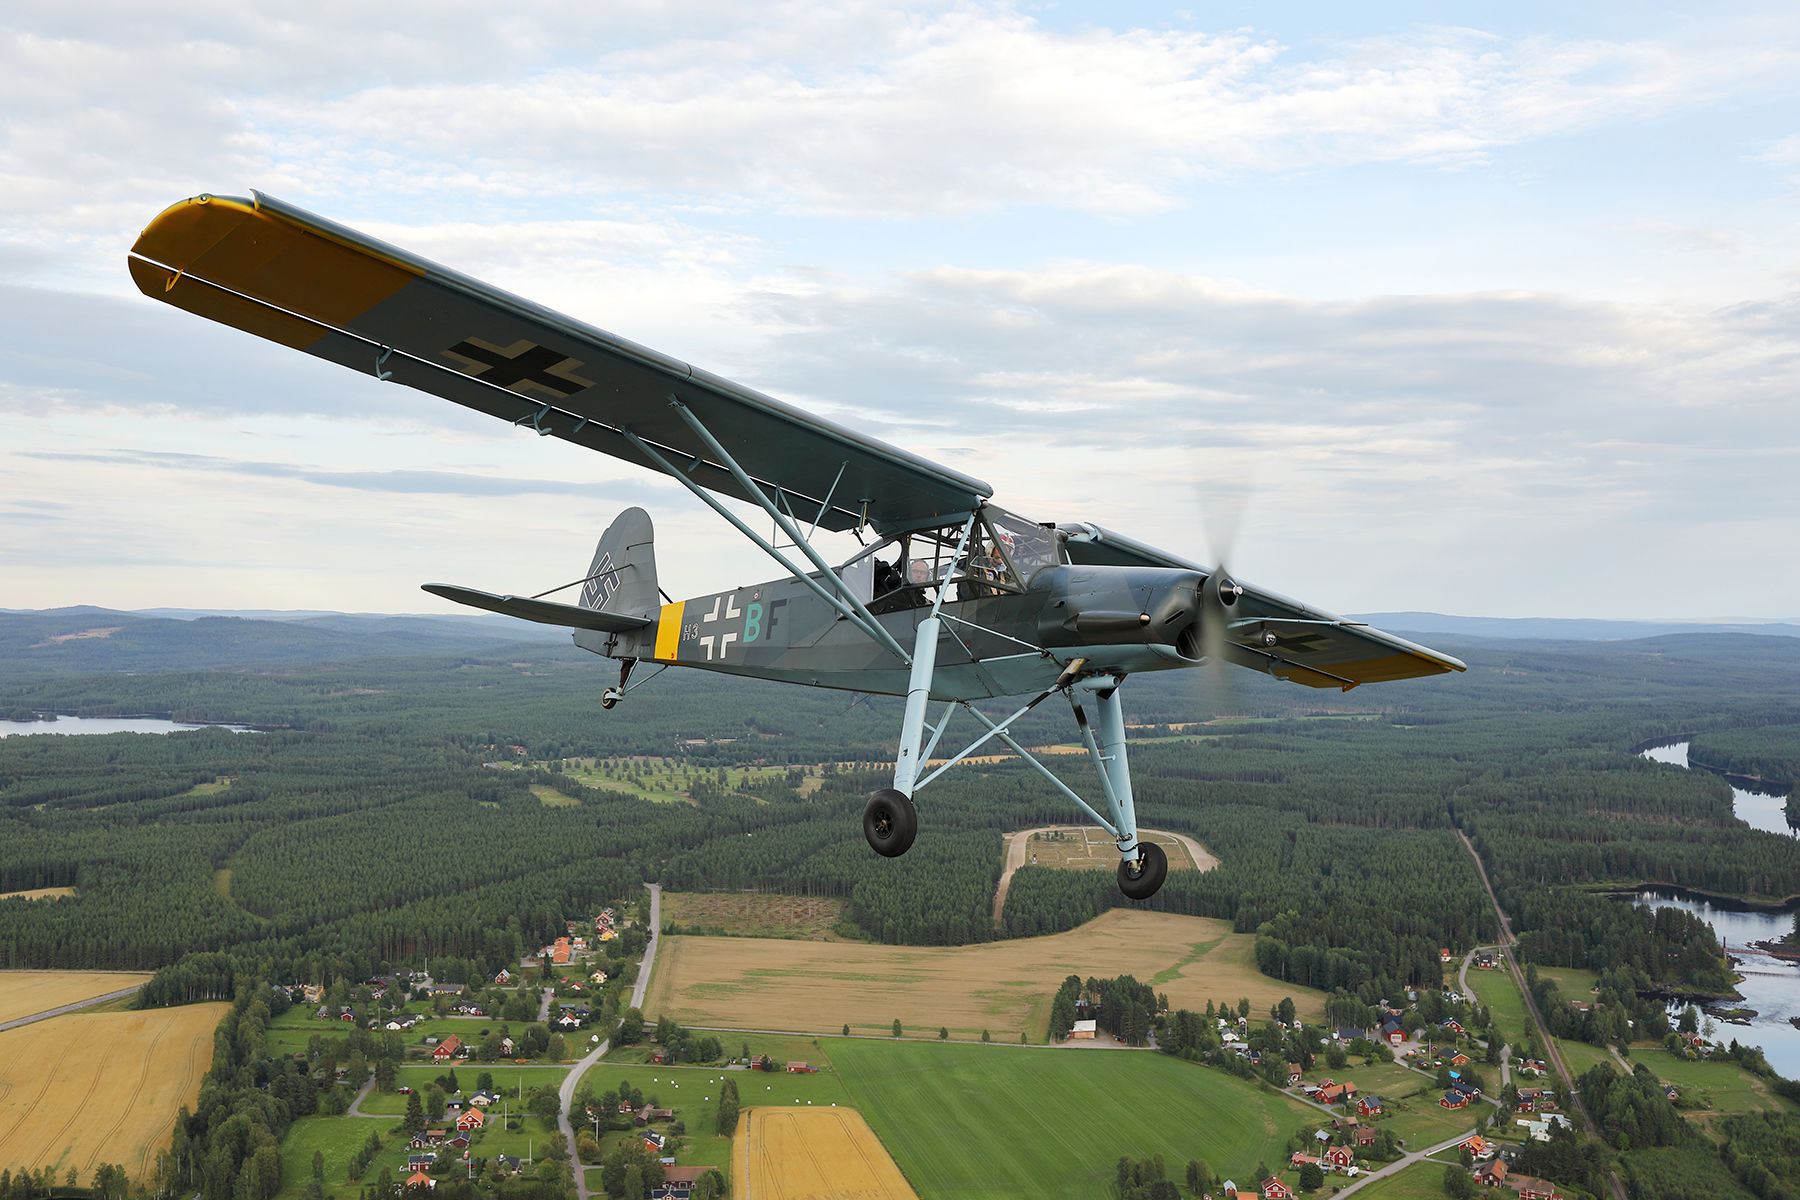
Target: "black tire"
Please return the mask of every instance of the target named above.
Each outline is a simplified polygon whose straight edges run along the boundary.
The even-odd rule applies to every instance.
[[[910,798],[894,789],[882,789],[873,794],[865,807],[863,825],[866,840],[876,852],[886,857],[896,857],[905,853],[913,843],[918,829],[917,812]]]
[[[1134,900],[1148,899],[1160,889],[1168,873],[1167,855],[1159,845],[1141,841],[1137,847],[1138,853],[1136,859],[1122,860],[1117,873],[1118,887],[1125,896]]]

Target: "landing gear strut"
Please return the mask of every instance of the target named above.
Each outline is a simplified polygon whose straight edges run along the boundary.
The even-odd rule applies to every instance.
[[[1118,887],[1125,896],[1134,900],[1147,899],[1158,891],[1167,876],[1168,860],[1161,846],[1148,842],[1138,842],[1136,856],[1122,859],[1117,874]]]
[[[600,703],[603,709],[610,710],[623,698],[632,669],[635,664],[635,659],[627,658],[622,661],[619,684],[615,687],[609,687],[603,692]]]
[[[875,792],[866,805],[863,817],[863,827],[866,840],[877,853],[887,857],[896,857],[905,853],[915,839],[918,827],[917,811],[909,797],[890,787]]]

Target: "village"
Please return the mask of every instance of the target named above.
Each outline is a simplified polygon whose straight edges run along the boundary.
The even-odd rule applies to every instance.
[[[1253,1022],[1243,1001],[1235,1013],[1207,1006],[1218,1045],[1210,1059],[1285,1082],[1287,1092],[1321,1111],[1320,1123],[1297,1130],[1283,1171],[1271,1171],[1243,1193],[1267,1200],[1295,1200],[1296,1193],[1342,1190],[1331,1186],[1333,1176],[1347,1183],[1394,1164],[1421,1158],[1461,1163],[1480,1187],[1509,1190],[1523,1200],[1564,1200],[1555,1185],[1517,1170],[1523,1147],[1574,1129],[1554,1088],[1528,1082],[1546,1077],[1548,1065],[1533,1056],[1501,1056],[1502,1048],[1471,1032],[1467,1021],[1480,1011],[1471,999],[1448,987],[1434,993],[1431,1010],[1443,1014],[1434,1022],[1423,1018],[1418,990],[1408,990],[1404,1004],[1377,1006],[1377,1025],[1313,1027],[1271,1011],[1268,1023]],[[1084,989],[1075,1002],[1066,1038],[1073,1043],[1105,1038],[1097,1018],[1103,998]],[[1501,1068],[1501,1093],[1490,1095],[1476,1063]],[[1470,966],[1496,971],[1502,964],[1495,951],[1473,953]],[[1234,1179],[1219,1183],[1219,1198],[1236,1198],[1241,1191]],[[1439,957],[1446,965],[1453,957],[1446,948]]]

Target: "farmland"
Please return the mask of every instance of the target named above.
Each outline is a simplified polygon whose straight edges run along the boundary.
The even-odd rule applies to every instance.
[[[66,1015],[0,1033],[0,1167],[75,1169],[84,1180],[98,1164],[115,1161],[140,1180],[154,1167],[157,1152],[167,1147],[179,1107],[193,1105],[212,1054],[213,1030],[230,1006],[215,1003],[138,1012]],[[118,976],[105,976],[116,988]]]
[[[1774,1093],[1766,1081],[1746,1071],[1734,1061],[1691,1061],[1670,1055],[1658,1044],[1641,1042],[1633,1044],[1631,1062],[1645,1066],[1662,1082],[1674,1085],[1680,1090],[1683,1108],[1696,1107],[1727,1113],[1758,1111],[1795,1111],[1794,1104]]]
[[[923,1035],[947,1026],[953,1037],[974,1040],[986,1029],[998,1040],[1017,1041],[1021,1032],[1038,1041],[1047,1035],[1048,1001],[1064,977],[1133,975],[1168,996],[1171,1006],[1203,1009],[1208,1001],[1247,999],[1261,1012],[1291,994],[1303,1019],[1316,1020],[1323,1014],[1321,994],[1287,985],[1257,973],[1252,958],[1253,937],[1233,934],[1225,921],[1116,908],[1075,930],[1042,937],[963,947],[912,947],[849,943],[824,944],[770,939],[667,936],[644,1011],[652,1017],[668,1014],[690,1025],[837,1032],[847,1023],[855,1033],[884,1034],[894,1020]]]
[[[1097,827],[1067,826],[1030,831],[1024,849],[1032,864],[1054,868],[1116,870],[1119,863],[1119,850],[1111,837]],[[1140,829],[1139,840],[1157,843],[1165,850],[1172,871],[1193,869],[1197,865],[1191,853],[1174,834],[1161,831]],[[1209,858],[1202,869],[1216,865],[1216,859]]]
[[[859,1113],[843,1108],[809,1109],[753,1108],[744,1112],[733,1147],[733,1166],[738,1177],[744,1181],[746,1195],[777,1200],[830,1200],[852,1195],[862,1200],[915,1200],[915,1194]]]
[[[833,931],[843,921],[845,901],[840,898],[743,893],[664,893],[662,900],[664,926],[696,928],[723,935],[812,940],[832,940],[839,936]]]
[[[1371,1182],[1360,1190],[1360,1200],[1441,1200],[1445,1194],[1443,1186],[1444,1169],[1442,1165],[1430,1162],[1420,1162],[1385,1178]]]
[[[1293,1131],[1317,1119],[1317,1111],[1263,1088],[1152,1052],[1085,1053],[1013,1046],[847,1039],[828,1043],[833,1061],[854,1101],[920,1195],[939,1200],[998,1195],[1090,1197],[1104,1193],[1120,1156],[1139,1158],[1158,1153],[1175,1166],[1199,1157],[1220,1174],[1241,1179],[1253,1177],[1258,1161],[1278,1162]],[[947,1146],[979,1146],[980,1153],[944,1153]]]
[[[6,1022],[119,990],[141,986],[151,977],[146,974],[103,972],[0,972],[0,1022]]]
[[[1495,1027],[1516,1051],[1523,1045],[1529,1029],[1529,1022],[1523,998],[1509,970],[1470,971],[1469,982],[1471,990],[1490,1011]]]

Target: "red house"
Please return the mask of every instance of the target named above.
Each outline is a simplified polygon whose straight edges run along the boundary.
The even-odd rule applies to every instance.
[[[1459,1109],[1467,1106],[1468,1098],[1466,1094],[1459,1092],[1452,1091],[1446,1093],[1439,1101],[1440,1106],[1450,1109]]]
[[[1382,1111],[1382,1104],[1378,1096],[1365,1096],[1359,1098],[1357,1102],[1357,1111],[1359,1116],[1366,1117],[1380,1115]]]
[[[432,1056],[434,1061],[441,1062],[446,1061],[454,1057],[461,1051],[463,1044],[459,1036],[453,1034],[446,1037],[433,1049]]]
[[[1347,1170],[1353,1163],[1353,1152],[1349,1147],[1341,1146],[1331,1146],[1326,1149],[1322,1156],[1323,1160],[1335,1170]]]
[[[1354,1137],[1357,1147],[1362,1148],[1373,1146],[1377,1139],[1377,1132],[1373,1127],[1365,1126],[1357,1129],[1354,1133]]]
[[[1294,1191],[1276,1177],[1270,1177],[1261,1183],[1261,1195],[1264,1200],[1293,1200]]]

